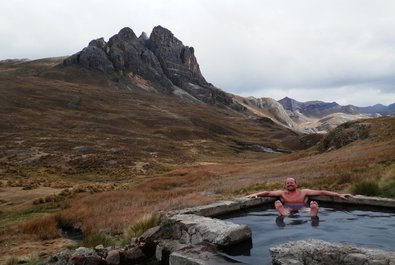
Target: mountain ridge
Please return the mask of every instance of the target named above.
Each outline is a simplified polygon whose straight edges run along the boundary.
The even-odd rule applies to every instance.
[[[69,80],[77,77],[77,82],[81,80],[81,75],[91,75],[89,83],[111,83],[115,86],[130,89],[135,86],[149,92],[174,95],[190,103],[197,102],[202,102],[237,111],[254,119],[269,118],[274,122],[298,132],[307,133],[325,132],[346,121],[368,117],[360,114],[362,109],[351,105],[341,106],[335,102],[330,103],[319,101],[299,102],[293,99],[286,97],[277,102],[273,99],[267,98],[258,98],[250,97],[246,98],[228,93],[207,82],[201,73],[199,65],[195,56],[193,47],[185,46],[180,40],[175,37],[171,31],[161,26],[155,26],[149,37],[144,31],[138,38],[133,30],[127,27],[123,28],[106,42],[103,38],[94,39],[82,50],[64,59],[58,67],[58,71],[49,69],[39,72],[40,76],[57,79]]]
[[[386,106],[382,104],[376,104],[372,106],[361,107],[350,104],[346,105],[341,105],[336,102],[327,102],[318,100],[301,102],[294,99],[287,97],[285,97],[277,101],[281,103],[285,109],[289,111],[294,111],[299,110],[304,114],[308,116],[316,116],[322,119],[323,113],[319,111],[325,109],[329,112],[329,114],[337,112],[348,114],[367,114],[371,115],[378,114],[382,115],[395,114],[395,103],[390,104]],[[318,113],[313,112],[315,107],[317,108],[316,110]]]

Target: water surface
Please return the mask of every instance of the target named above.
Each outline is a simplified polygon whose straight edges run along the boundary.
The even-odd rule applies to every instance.
[[[252,242],[248,244],[239,245],[224,251],[235,259],[251,265],[256,265],[261,264],[266,265],[271,264],[271,258],[269,252],[269,248],[291,241],[310,239],[318,239],[333,242],[348,243],[359,246],[380,249],[388,251],[395,251],[395,211],[379,211],[372,209],[335,206],[320,205],[319,221],[310,218],[308,213],[302,212],[289,217],[284,218],[284,220],[279,219],[277,212],[273,209],[262,208],[247,212],[243,212],[228,216],[222,219],[239,224],[246,224],[252,229]]]

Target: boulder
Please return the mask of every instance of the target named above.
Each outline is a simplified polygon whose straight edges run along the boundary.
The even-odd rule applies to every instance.
[[[386,252],[379,250],[361,248],[349,245],[337,243],[331,243],[319,240],[310,239],[312,240],[305,240],[287,243],[270,249],[270,250],[274,265],[288,265],[292,264],[305,265],[331,265],[335,264],[340,265],[385,265],[395,264],[395,253],[391,252]]]
[[[247,240],[251,240],[251,231],[249,227],[245,225],[241,225],[217,219],[199,216],[191,214],[181,214],[170,217],[170,219],[181,224],[181,235],[180,242],[183,243],[197,244],[203,242],[208,242],[220,246],[228,246]]]
[[[131,247],[122,252],[120,260],[121,260],[120,265],[138,264],[144,262],[147,258],[144,254],[142,250],[137,246],[131,246]]]
[[[117,250],[110,250],[107,254],[106,260],[107,264],[112,265],[116,265],[120,264],[120,252]]]

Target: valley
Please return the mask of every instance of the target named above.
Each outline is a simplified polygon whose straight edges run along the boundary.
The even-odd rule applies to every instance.
[[[314,123],[310,128],[323,128],[318,133],[303,126],[273,99],[252,99],[231,95],[206,82],[201,74],[192,48],[185,46],[165,29],[157,28],[153,37],[154,45],[145,36],[137,38],[129,29],[124,29],[107,43],[98,40],[91,42],[89,47],[72,56],[34,60],[8,60],[0,62],[0,260],[3,264],[14,257],[20,260],[40,260],[67,247],[74,247],[82,243],[69,240],[64,233],[65,227],[79,229],[85,236],[97,234],[110,237],[120,245],[129,227],[150,214],[204,204],[215,201],[243,196],[257,190],[281,189],[284,177],[296,177],[302,187],[354,192],[356,184],[363,182],[377,182],[382,196],[395,197],[395,118],[391,116],[369,118],[360,114],[341,114],[345,119],[336,122],[326,117],[332,113],[303,120]],[[104,53],[112,48],[114,53]]]

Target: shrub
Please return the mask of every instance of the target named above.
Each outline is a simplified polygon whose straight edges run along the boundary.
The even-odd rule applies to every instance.
[[[115,241],[112,236],[99,232],[93,232],[85,236],[84,240],[83,238],[82,246],[87,247],[95,247],[99,245],[103,245],[105,247],[109,246],[114,245]]]
[[[364,180],[364,181],[357,183],[353,186],[352,190],[354,194],[357,194],[369,196],[376,196],[380,195],[380,190],[379,186],[377,182],[373,180]]]
[[[384,197],[395,198],[395,180],[391,180],[383,186],[381,190],[381,193]]]

